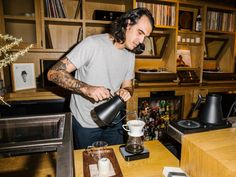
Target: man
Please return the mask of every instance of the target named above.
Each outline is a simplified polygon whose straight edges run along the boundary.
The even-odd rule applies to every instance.
[[[24,69],[21,73],[21,74],[24,84],[27,80],[27,73]]]
[[[110,145],[123,143],[123,136],[121,132],[121,123],[111,127],[99,127],[91,117],[91,112],[93,108],[107,100],[113,94],[117,94],[125,101],[131,98],[133,93],[132,80],[134,77],[134,70],[135,56],[133,52],[139,44],[143,43],[145,37],[149,36],[153,29],[154,21],[150,12],[144,8],[137,8],[125,13],[119,18],[112,22],[110,34],[101,34],[88,37],[81,42],[70,52],[49,70],[48,75],[48,79],[63,87],[72,91],[70,106],[73,117],[73,132],[75,149],[80,148],[85,148],[94,142],[100,140],[106,141]],[[71,76],[70,73],[76,69],[75,77]]]

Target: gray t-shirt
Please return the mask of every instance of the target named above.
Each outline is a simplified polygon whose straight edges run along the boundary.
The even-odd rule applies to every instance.
[[[88,37],[78,44],[66,57],[75,65],[77,69],[75,73],[75,78],[86,83],[90,85],[97,86],[103,86],[110,89],[112,94],[119,89],[123,81],[130,80],[134,78],[134,71],[135,55],[129,51],[125,49],[118,49],[114,46],[112,41],[109,37],[109,34],[101,34]],[[70,106],[72,113],[80,124],[84,127],[91,128],[99,127],[92,119],[90,114],[92,109],[99,104],[103,102],[93,103],[89,100],[78,94],[72,94],[71,99]]]

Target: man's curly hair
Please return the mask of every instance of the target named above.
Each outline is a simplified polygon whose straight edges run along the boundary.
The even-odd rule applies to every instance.
[[[126,39],[125,36],[126,28],[128,24],[133,25],[137,24],[138,20],[144,15],[147,16],[153,29],[154,27],[154,20],[150,11],[146,8],[135,8],[137,9],[133,9],[125,13],[115,20],[111,25],[110,31],[110,35],[114,38],[114,42],[122,43],[122,44],[124,43]]]

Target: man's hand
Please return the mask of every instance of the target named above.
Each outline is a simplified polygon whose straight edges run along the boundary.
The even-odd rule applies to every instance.
[[[116,93],[118,95],[122,98],[125,102],[129,100],[131,97],[132,96],[129,90],[125,88],[123,88],[119,89]]]
[[[111,95],[110,90],[102,86],[94,86],[86,85],[82,87],[81,86],[80,90],[84,95],[95,100],[96,102],[101,101],[105,99],[107,99],[112,96]]]

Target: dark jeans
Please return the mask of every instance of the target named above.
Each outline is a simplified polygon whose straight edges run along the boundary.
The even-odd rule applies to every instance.
[[[74,145],[74,149],[78,149],[87,148],[87,147],[92,145],[93,142],[98,141],[105,141],[109,144],[107,145],[123,144],[124,140],[123,141],[123,136],[122,121],[119,123],[113,126],[109,127],[89,128],[85,128],[81,126],[77,120],[73,117],[72,126],[73,124],[73,131]],[[120,120],[121,116],[117,116],[114,121],[117,122]]]

